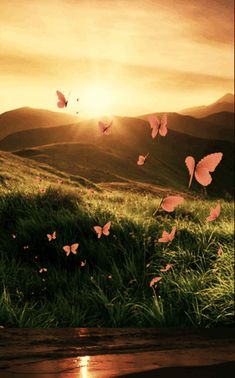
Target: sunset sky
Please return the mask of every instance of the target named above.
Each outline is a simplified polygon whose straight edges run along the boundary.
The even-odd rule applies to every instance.
[[[135,115],[157,111],[175,111],[191,106],[211,103],[228,92],[233,92],[233,0],[57,0],[0,0],[0,65],[1,99],[0,112],[23,106],[27,106],[57,110],[55,90],[59,89],[66,94],[71,91],[71,107],[67,109],[74,112],[73,105],[76,98],[80,98],[77,108],[81,116],[90,116],[102,114]]]

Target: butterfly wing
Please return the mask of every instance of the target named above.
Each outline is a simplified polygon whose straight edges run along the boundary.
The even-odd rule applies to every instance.
[[[188,156],[187,158],[186,156],[185,163],[188,169],[190,178],[188,188],[190,188],[192,181],[194,171],[195,167],[195,160],[192,156]]]
[[[137,165],[143,165],[145,162],[146,157],[142,155],[139,155],[137,163]]]
[[[99,128],[102,133],[104,133],[106,128],[105,124],[101,121],[99,121],[98,124]]]
[[[176,230],[176,226],[175,225],[172,229],[171,234],[170,232],[169,237],[169,238],[171,242],[174,238]]]
[[[165,211],[170,212],[174,211],[176,207],[184,201],[184,198],[180,196],[169,196],[165,198],[164,198],[162,202],[161,206]]]
[[[209,155],[208,155],[199,161],[199,162],[196,167],[195,172],[195,179],[203,186],[208,186],[212,181],[212,176],[211,178],[210,172],[214,172],[215,169],[218,165],[222,159],[223,155],[222,153],[214,153]]]
[[[213,221],[220,215],[221,207],[219,203],[214,209],[213,207],[210,211],[210,215],[205,219],[209,222]]]
[[[151,134],[153,139],[157,136],[159,128],[159,125],[160,123],[157,117],[153,116],[149,116],[148,119],[150,126],[152,130],[152,134]]]
[[[164,114],[162,117],[159,129],[159,132],[161,136],[166,136],[168,131],[167,126],[167,114]]]
[[[111,221],[107,223],[103,226],[103,227],[102,231],[104,235],[108,236],[110,232],[109,229],[110,231]]]
[[[61,92],[57,90],[56,93],[58,97],[59,102],[58,100],[57,105],[60,108],[62,108],[67,106],[67,102],[65,97],[62,92]]]
[[[77,253],[77,249],[79,245],[79,243],[75,243],[71,245],[71,251],[74,255],[75,254]]]
[[[155,283],[159,282],[162,278],[163,277],[154,277],[150,282],[150,287],[152,287]]]
[[[96,232],[99,239],[102,235],[102,231],[103,231],[102,227],[98,226],[94,226],[94,229]]]
[[[47,234],[48,241],[51,241],[53,236],[51,234]]]
[[[64,252],[65,251],[67,256],[70,254],[71,250],[70,246],[68,245],[64,246],[63,247]]]
[[[167,233],[169,232],[163,231],[162,236],[159,240],[158,238],[158,242],[165,243],[171,240],[169,240],[169,235],[171,234]]]

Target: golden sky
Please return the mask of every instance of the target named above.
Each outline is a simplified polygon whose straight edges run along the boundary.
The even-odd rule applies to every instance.
[[[18,107],[27,106],[57,110],[55,90],[59,89],[66,94],[71,91],[71,104],[78,96],[80,99],[78,109],[81,116],[91,116],[99,114],[136,115],[158,111],[175,111],[191,106],[211,103],[228,92],[233,92],[233,0],[63,0],[0,0],[0,71],[1,93],[0,113]]]

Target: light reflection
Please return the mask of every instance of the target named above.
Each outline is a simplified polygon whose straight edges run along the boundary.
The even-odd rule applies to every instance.
[[[88,372],[88,368],[90,357],[91,356],[81,356],[73,361],[77,363],[77,367],[80,368],[78,373],[78,377],[81,378],[87,378],[89,377]]]

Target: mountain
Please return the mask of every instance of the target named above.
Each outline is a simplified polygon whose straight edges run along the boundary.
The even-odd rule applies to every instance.
[[[234,95],[230,93],[229,93],[218,99],[218,100],[211,104],[206,106],[205,105],[184,109],[178,112],[180,113],[180,114],[192,116],[197,118],[201,118],[206,117],[214,113],[225,112],[234,112]]]
[[[60,125],[77,122],[78,117],[72,115],[40,109],[35,109],[27,107],[23,107],[0,114],[0,139],[2,139],[8,135],[23,130],[38,128],[54,127]]]
[[[111,135],[101,135],[95,121],[85,124],[80,124],[52,129],[47,129],[47,144],[26,148],[24,139],[19,139],[19,149],[14,154],[49,165],[60,171],[81,176],[96,183],[111,182],[139,182],[173,188],[181,191],[187,189],[188,179],[188,173],[184,162],[187,155],[193,155],[197,161],[208,154],[221,151],[224,155],[222,161],[213,174],[213,185],[208,187],[208,193],[212,195],[219,195],[224,196],[228,193],[233,194],[233,144],[225,141],[213,140],[198,138],[171,130],[165,138],[158,136],[154,141],[151,137],[149,125],[143,120],[129,118],[115,117]],[[37,133],[34,140],[40,137],[39,143],[43,143],[42,134],[45,142],[45,130],[29,130],[28,134]],[[136,164],[139,154],[150,154],[143,167]],[[202,187],[194,181],[193,188],[200,191]]]

